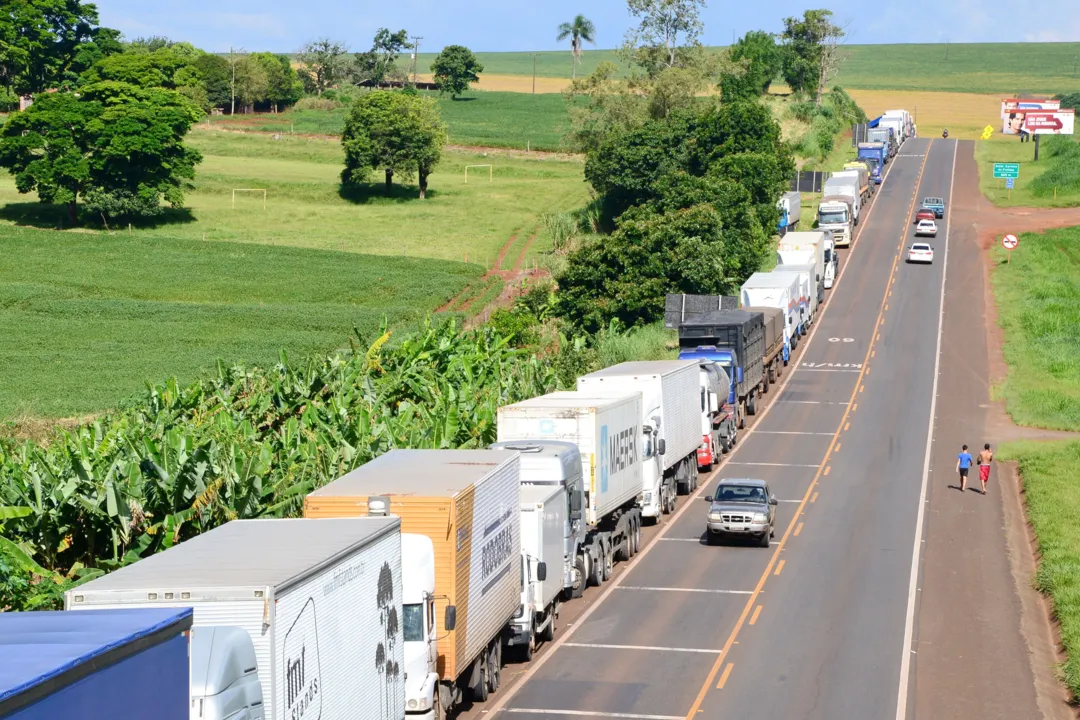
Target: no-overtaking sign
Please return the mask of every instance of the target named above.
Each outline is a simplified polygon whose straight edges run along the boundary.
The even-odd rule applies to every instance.
[[[1016,235],[1010,234],[1006,234],[1002,239],[1002,244],[1007,250],[1011,250],[1017,247],[1018,243],[1018,239]]]

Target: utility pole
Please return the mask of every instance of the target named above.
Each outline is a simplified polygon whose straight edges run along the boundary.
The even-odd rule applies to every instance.
[[[417,83],[417,65],[420,42],[423,38],[420,36],[413,36],[412,38],[414,43],[413,48],[413,81],[414,87]]]
[[[536,95],[536,53],[531,53],[533,62],[532,92],[532,94]]]
[[[231,98],[231,106],[230,115],[235,115],[235,85],[236,75],[235,70],[236,64],[235,62],[233,48],[230,46],[230,58],[231,80],[230,92]]]

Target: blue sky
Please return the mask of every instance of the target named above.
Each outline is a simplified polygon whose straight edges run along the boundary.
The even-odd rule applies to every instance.
[[[448,44],[463,44],[476,51],[519,51],[564,49],[555,39],[555,27],[581,11],[598,26],[597,47],[616,47],[631,23],[624,0],[544,0],[535,3],[518,0],[396,0],[386,3],[345,0],[316,0],[310,3],[280,0],[97,0],[102,22],[132,37],[156,34],[186,40],[211,51],[225,51],[231,46],[291,53],[309,39],[325,35],[344,42],[355,50],[366,48],[378,27],[404,28],[423,37],[421,51],[436,51]],[[957,42],[1080,41],[1080,3],[1076,0],[1040,0],[1037,10],[1021,10],[1018,0],[914,0],[876,3],[863,0],[835,0],[826,4],[848,28],[851,43],[916,42]],[[754,29],[777,31],[784,16],[800,14],[809,5],[791,0],[722,3],[713,0],[703,13],[706,44],[728,44],[733,36]]]

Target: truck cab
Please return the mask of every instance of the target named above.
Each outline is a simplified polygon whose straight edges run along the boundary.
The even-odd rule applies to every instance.
[[[684,348],[679,351],[679,360],[691,359],[698,360],[702,362],[709,361],[716,363],[724,372],[728,380],[728,394],[726,403],[735,426],[738,426],[741,419],[738,415],[739,404],[737,395],[738,391],[738,384],[742,378],[742,368],[738,367],[735,353],[727,348],[718,348],[714,346],[699,346],[695,348]]]
[[[404,643],[405,704],[407,717],[421,719],[441,717],[445,714],[436,708],[434,703],[439,702],[442,708],[451,707],[452,701],[448,689],[442,684],[437,670],[438,654],[438,640],[436,626],[437,599],[435,593],[435,569],[434,546],[430,538],[423,535],[403,533],[401,537],[402,561],[402,624]],[[456,612],[452,605],[444,608],[445,616],[444,625],[447,631],[453,630]]]
[[[262,687],[259,679],[255,649],[247,630],[232,626],[206,626],[194,628],[191,632],[191,681],[191,720],[263,720],[265,712]]]
[[[832,233],[835,246],[840,247],[849,246],[851,242],[852,226],[851,205],[848,197],[831,197],[823,197],[818,207],[817,230],[828,231]]]
[[[824,275],[824,288],[831,289],[834,285],[838,267],[838,263],[835,246],[831,232],[826,234],[824,253],[825,266]]]

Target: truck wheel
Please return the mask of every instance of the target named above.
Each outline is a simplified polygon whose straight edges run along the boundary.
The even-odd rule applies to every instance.
[[[747,414],[752,416],[756,414],[756,397],[752,391],[748,397],[747,404]]]
[[[614,554],[615,554],[613,550],[609,548],[604,550],[603,561],[601,566],[602,572],[602,580],[605,582],[609,580],[613,574]]]
[[[622,537],[614,552],[614,556],[615,560],[622,562],[630,559],[631,541],[632,523],[628,521],[626,525],[626,531]]]
[[[591,563],[591,571],[589,577],[589,585],[594,586],[598,586],[602,584],[603,580],[603,568],[604,560],[602,546],[599,550],[599,557],[593,559]]]
[[[699,469],[696,464],[691,463],[691,492],[696,491],[699,485],[699,481],[700,475]]]
[[[723,454],[729,453],[731,449],[731,445],[726,437],[722,437],[721,440],[721,447]]]
[[[519,656],[522,662],[529,662],[533,659],[534,651],[534,641],[532,637],[530,637],[528,642],[521,646]]]
[[[770,536],[768,532],[767,532],[762,535],[759,541],[760,546],[764,548],[770,547]]]
[[[479,677],[476,683],[470,688],[473,702],[484,702],[488,699],[489,693],[489,686],[487,676],[487,672],[489,665],[488,651],[484,650],[476,662],[480,664],[480,670]]]
[[[443,705],[439,684],[437,682],[435,688],[432,700],[432,720],[444,720],[445,714],[445,709]]]
[[[501,675],[501,640],[497,638],[489,649],[488,654],[487,679],[487,685],[490,693],[494,693],[498,691],[500,685]]]
[[[557,614],[556,608],[552,608],[549,612],[549,622],[546,628],[540,632],[539,639],[544,642],[553,642],[555,635],[555,617]]]
[[[636,517],[632,520],[632,547],[631,551],[632,555],[636,555],[640,549],[640,538],[641,534],[640,525],[640,518]]]
[[[768,372],[763,372],[763,375],[760,387],[761,387],[761,394],[766,394],[768,391],[770,381]]]
[[[771,383],[775,383],[778,373],[776,368],[775,363],[769,367],[768,378]]]
[[[575,573],[577,580],[571,587],[570,598],[580,598],[583,596],[587,582],[587,567],[584,555],[578,555],[575,562]]]

